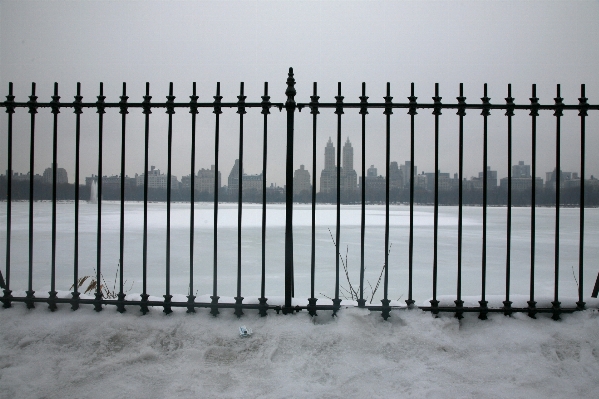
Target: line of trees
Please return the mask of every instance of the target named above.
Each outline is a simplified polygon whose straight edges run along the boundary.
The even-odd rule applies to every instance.
[[[487,193],[487,204],[494,206],[506,206],[508,201],[507,187],[490,188]],[[578,206],[580,202],[580,190],[577,186],[560,189],[560,204],[566,206]],[[540,206],[554,206],[556,193],[553,188],[536,188],[535,199],[536,204]],[[483,205],[483,190],[471,190],[462,190],[462,200],[464,205]],[[530,190],[512,190],[512,206],[530,206],[532,194]],[[459,189],[438,192],[439,205],[459,205]],[[595,186],[585,187],[585,207],[599,207],[599,187]],[[410,203],[410,191],[406,189],[396,189],[390,189],[389,196],[390,203]],[[434,204],[434,192],[417,188],[414,192],[414,202],[418,204]],[[341,204],[361,203],[361,191],[341,191]],[[366,192],[366,203],[385,203],[385,190],[371,190]],[[336,192],[321,193],[317,193],[317,203],[336,203]],[[295,197],[296,202],[311,203],[311,192],[305,191]]]
[[[29,200],[30,190],[30,182],[23,180],[12,181],[11,186],[12,190],[11,195],[13,201]],[[52,185],[39,180],[34,182],[34,200],[52,200]],[[75,200],[75,184],[64,183],[57,184],[56,191],[57,200]],[[144,201],[144,186],[129,185],[125,185],[125,201]],[[102,200],[121,200],[120,185],[111,184],[102,186]],[[166,201],[168,192],[164,189],[148,188],[148,201]],[[243,192],[243,202],[262,202],[262,190],[250,189]],[[191,193],[189,187],[171,191],[171,201],[189,201]],[[238,202],[238,193],[229,191],[222,188],[219,192],[219,201],[226,202]],[[283,190],[269,190],[267,192],[267,202],[285,202],[285,195]],[[195,191],[195,202],[209,202],[214,200],[214,194],[206,192]],[[79,185],[79,198],[83,201],[90,201],[91,186]],[[7,181],[6,176],[0,176],[0,198],[5,201],[7,197]]]
[[[580,190],[577,186],[560,189],[560,204],[566,206],[577,206],[580,202]],[[507,206],[507,189],[503,187],[488,189],[487,196],[487,204],[494,206]],[[540,206],[555,206],[555,189],[542,187],[536,189],[536,204]],[[29,200],[29,181],[12,181],[12,200]],[[52,185],[41,181],[34,181],[34,200],[52,200]],[[483,201],[482,190],[462,190],[463,205],[482,205]],[[440,205],[459,205],[459,194],[458,189],[446,191],[440,191],[438,196]],[[599,187],[594,185],[585,188],[585,207],[599,207]],[[57,200],[75,200],[75,184],[57,184]],[[517,206],[529,206],[531,202],[531,190],[520,191],[512,190],[512,205]],[[144,191],[142,186],[127,185],[125,189],[125,201],[143,201]],[[395,188],[390,190],[389,197],[391,203],[409,203],[410,199],[409,190]],[[417,188],[414,193],[414,201],[418,204],[434,204],[434,192]],[[341,191],[341,204],[357,204],[361,202],[361,191]],[[243,202],[262,203],[262,190],[250,189],[244,191],[242,196]],[[120,186],[106,185],[103,189],[102,198],[106,200],[120,200]],[[385,203],[385,190],[368,190],[366,194],[366,203]],[[285,202],[285,193],[282,189],[275,190],[267,189],[267,203],[280,203]],[[189,201],[190,197],[189,188],[171,190],[171,201]],[[166,201],[166,189],[148,189],[148,197],[149,201]],[[336,192],[319,192],[316,197],[317,203],[336,203]],[[238,192],[231,192],[224,189],[219,192],[219,202],[238,202]],[[294,196],[294,201],[301,203],[311,203],[312,197],[311,191],[304,191]],[[214,200],[213,194],[206,192],[195,192],[195,198],[196,202],[209,202]],[[90,186],[79,185],[79,199],[87,202],[90,198]],[[7,197],[7,181],[6,176],[0,176],[0,196],[4,201]]]

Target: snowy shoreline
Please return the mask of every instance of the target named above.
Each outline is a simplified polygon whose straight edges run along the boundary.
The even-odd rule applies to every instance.
[[[535,321],[520,313],[510,317],[492,313],[486,321],[477,320],[476,314],[467,314],[460,322],[447,313],[436,319],[429,313],[418,310],[393,310],[387,322],[376,312],[354,308],[343,309],[334,319],[326,310],[312,319],[305,311],[291,316],[270,312],[266,318],[249,311],[240,319],[225,310],[215,319],[205,309],[189,316],[184,309],[174,309],[174,314],[167,316],[160,311],[152,311],[143,317],[138,311],[96,313],[91,306],[84,306],[75,313],[67,309],[52,313],[44,306],[28,311],[23,305],[0,311],[0,398],[62,397],[201,398],[282,398],[429,397],[433,398],[464,397],[530,398],[567,397],[593,398],[599,396],[599,311],[590,310],[564,315],[559,323],[551,320],[549,315],[540,315]],[[250,338],[239,338],[239,325],[245,325],[254,331]]]

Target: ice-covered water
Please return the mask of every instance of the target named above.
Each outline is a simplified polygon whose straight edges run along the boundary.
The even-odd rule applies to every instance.
[[[433,231],[433,206],[416,206],[414,217],[413,298],[421,301],[432,297]],[[408,294],[409,206],[390,206],[390,242],[389,299],[406,299]],[[261,204],[244,204],[241,252],[242,297],[259,296],[261,275]],[[220,204],[218,218],[218,295],[235,297],[237,278],[237,204]],[[316,297],[333,296],[335,284],[335,249],[331,236],[335,237],[335,205],[318,205],[316,217]],[[213,204],[199,202],[195,207],[194,290],[199,295],[212,293],[213,269]],[[190,241],[189,237],[190,209],[187,203],[173,203],[171,213],[171,294],[188,294]],[[266,256],[266,296],[284,296],[284,232],[285,208],[283,204],[269,204],[267,210]],[[462,295],[479,295],[481,289],[482,232],[482,207],[464,207]],[[159,296],[165,294],[166,234],[166,203],[150,203],[148,215],[148,294]],[[438,295],[456,295],[457,263],[457,207],[439,207]],[[505,291],[506,261],[506,207],[488,208],[487,253],[487,294],[503,295]],[[560,297],[577,297],[578,271],[579,209],[561,209],[560,250]],[[555,208],[537,208],[536,263],[535,293],[542,296],[553,296]],[[124,275],[131,293],[142,292],[143,203],[128,201],[125,205],[125,238]],[[514,208],[512,225],[511,294],[528,294],[530,282],[530,208]],[[33,289],[41,293],[49,291],[51,256],[51,202],[35,202],[34,214]],[[311,206],[295,204],[294,209],[294,241],[295,297],[310,297]],[[57,223],[56,290],[68,290],[73,282],[74,202],[64,202],[57,205]],[[28,203],[15,201],[12,205],[11,290],[27,290],[28,262]],[[367,206],[365,241],[365,297],[371,297],[370,285],[375,285],[384,262],[384,206]],[[109,288],[114,286],[119,256],[119,202],[103,201],[102,206],[102,272]],[[343,206],[341,213],[341,252],[348,265],[349,278],[355,288],[359,285],[360,249],[360,206]],[[97,204],[80,202],[79,275],[93,275],[96,261]],[[584,294],[589,296],[599,269],[599,209],[587,209],[585,220],[585,255]],[[5,259],[6,229],[0,235],[0,256]],[[6,208],[4,203],[0,215],[0,226],[6,226]],[[341,268],[341,286],[348,288],[347,280]],[[377,304],[383,292],[380,287],[375,298]]]

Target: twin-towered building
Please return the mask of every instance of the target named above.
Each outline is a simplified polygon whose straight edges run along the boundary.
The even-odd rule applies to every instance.
[[[330,138],[330,136],[325,148],[325,168],[321,171],[320,182],[320,192],[327,193],[336,192],[337,184],[337,169],[335,161],[335,148]],[[340,189],[345,192],[349,192],[357,190],[357,174],[353,166],[353,148],[348,137],[342,150],[342,166],[340,172]]]

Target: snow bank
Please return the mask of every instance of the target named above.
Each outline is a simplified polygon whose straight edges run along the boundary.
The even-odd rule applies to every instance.
[[[20,303],[11,308],[0,310],[0,398],[61,398],[98,397],[161,398],[331,398],[398,397],[462,398],[495,397],[599,397],[599,312],[591,310],[564,316],[558,323],[543,314],[535,321],[520,313],[511,317],[492,313],[487,321],[479,321],[474,314],[467,314],[461,322],[447,314],[437,318],[418,310],[394,310],[388,322],[377,313],[355,308],[343,309],[335,319],[327,311],[312,319],[306,312],[284,316],[271,312],[263,319],[251,310],[239,320],[227,309],[214,319],[205,308],[190,316],[182,308],[167,317],[157,307],[144,317],[133,308],[121,315],[112,306],[97,314],[87,305],[74,313],[64,306],[56,313],[49,312],[42,304],[30,312]],[[239,338],[238,327],[243,324],[254,330],[251,338]]]

